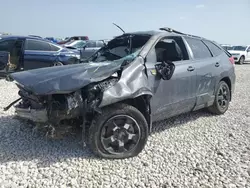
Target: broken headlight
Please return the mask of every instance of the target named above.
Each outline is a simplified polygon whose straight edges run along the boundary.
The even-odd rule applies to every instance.
[[[91,108],[97,111],[98,109],[96,108],[100,105],[103,94],[104,91],[111,87],[118,81],[118,77],[114,78],[110,78],[96,84],[91,86],[86,90],[87,102],[90,108]]]

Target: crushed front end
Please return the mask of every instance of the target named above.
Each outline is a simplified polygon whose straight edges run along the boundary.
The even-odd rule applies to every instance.
[[[117,76],[116,78],[110,78],[100,82],[90,84],[79,90],[70,93],[64,94],[38,95],[33,94],[33,93],[26,90],[18,84],[16,85],[20,88],[18,93],[21,98],[21,100],[18,104],[14,106],[16,116],[19,118],[30,121],[36,125],[35,127],[41,129],[45,129],[47,136],[53,137],[57,137],[57,131],[62,135],[68,132],[77,125],[85,126],[91,119],[92,115],[96,112],[100,113],[100,109],[98,107],[100,104],[102,99],[102,95],[105,90],[115,84],[118,80]]]

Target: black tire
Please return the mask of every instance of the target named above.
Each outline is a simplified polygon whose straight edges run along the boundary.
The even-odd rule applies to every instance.
[[[63,63],[58,61],[58,62],[53,63],[52,66],[63,66]]]
[[[230,89],[227,83],[223,81],[220,81],[216,90],[215,97],[215,99],[213,105],[208,108],[209,111],[214,114],[219,115],[224,114],[228,109],[231,98],[231,94]]]
[[[240,65],[244,64],[245,60],[245,57],[243,56],[241,56],[238,62],[239,62]]]
[[[93,153],[100,157],[104,158],[113,159],[120,159],[132,157],[136,156],[143,150],[148,138],[148,124],[144,116],[139,110],[132,106],[122,103],[118,103],[107,107],[102,108],[102,114],[96,114],[92,122],[88,131],[88,144]],[[121,152],[117,152],[113,149],[113,145],[120,143],[120,139],[125,140],[125,136],[128,143],[123,142],[123,149],[129,144],[131,144],[131,148],[127,151]],[[124,117],[123,116],[132,120],[132,119],[136,121],[131,123],[131,127],[125,130],[124,126],[125,127],[127,120],[125,120],[125,124],[121,123],[123,126],[118,125],[114,122],[116,117],[120,118]],[[109,145],[109,152],[107,148],[105,148],[104,140],[109,138],[104,138],[102,134],[108,132],[109,129],[111,133],[109,137],[112,137],[110,144],[112,144],[112,147]],[[117,133],[115,128],[111,129],[111,125],[117,127],[122,131],[120,132],[127,132],[120,137],[120,133]],[[133,124],[137,128],[133,128],[134,132],[135,133],[133,137],[129,139],[130,135],[126,133],[131,132],[131,128]],[[133,144],[135,136],[136,138],[136,144]],[[139,128],[136,134],[135,131]],[[109,122],[113,119],[111,123]]]

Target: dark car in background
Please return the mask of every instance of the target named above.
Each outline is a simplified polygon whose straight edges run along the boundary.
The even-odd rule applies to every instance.
[[[89,37],[87,36],[74,36],[72,37],[68,37],[66,40],[60,41],[56,44],[61,44],[59,45],[65,44],[73,40],[89,40]]]
[[[83,128],[83,136],[94,153],[105,158],[124,158],[136,156],[142,151],[152,128],[152,122],[160,121],[177,115],[206,108],[215,115],[224,114],[228,109],[235,87],[235,69],[234,62],[230,60],[230,55],[215,42],[207,39],[182,33],[168,28],[161,28],[160,31],[150,31],[126,33],[113,39],[83,63],[78,65],[53,67],[15,73],[10,75],[15,81],[18,87],[21,102],[15,106],[16,116],[43,124],[44,128],[49,130],[47,135],[52,135],[64,128],[69,131],[68,126],[75,122]],[[15,104],[11,103],[8,107]]]
[[[72,51],[68,49],[62,47],[47,40],[41,38],[29,36],[19,36],[8,35],[4,36],[0,36],[0,75],[5,76],[7,72],[13,72],[23,70],[27,70],[46,67],[52,66],[63,65],[78,63],[80,58],[80,53],[76,51]]]

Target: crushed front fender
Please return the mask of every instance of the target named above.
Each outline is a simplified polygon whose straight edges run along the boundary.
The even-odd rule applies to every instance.
[[[103,92],[103,97],[101,103],[99,107],[102,107],[131,98],[135,98],[142,95],[148,95],[152,96],[153,95],[149,84],[148,79],[146,72],[146,68],[144,64],[144,61],[142,57],[138,57],[123,70],[120,78],[118,82],[113,86],[109,88]]]

